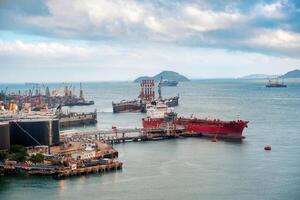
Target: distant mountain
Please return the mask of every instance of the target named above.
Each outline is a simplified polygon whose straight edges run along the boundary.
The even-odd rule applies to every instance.
[[[282,78],[300,78],[300,70],[297,69],[295,70],[290,71],[285,74],[279,77]]]
[[[143,80],[149,80],[153,78],[149,76],[142,76],[134,80],[135,83],[138,83],[142,81]]]
[[[162,71],[162,72],[152,77],[147,76],[143,76],[136,79],[133,81],[137,83],[142,81],[143,80],[147,80],[152,79],[156,81],[158,81],[162,78],[170,81],[175,81],[182,82],[191,81],[188,78],[176,72],[172,71]]]
[[[253,74],[249,75],[246,76],[240,78],[242,79],[272,79],[277,77],[280,75],[273,75],[259,74]]]

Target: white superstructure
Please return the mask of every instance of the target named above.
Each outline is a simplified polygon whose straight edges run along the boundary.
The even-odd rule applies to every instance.
[[[147,117],[152,118],[164,118],[166,114],[174,111],[174,109],[167,106],[166,103],[161,102],[157,102],[157,103],[153,105],[154,104],[148,104],[147,107]]]

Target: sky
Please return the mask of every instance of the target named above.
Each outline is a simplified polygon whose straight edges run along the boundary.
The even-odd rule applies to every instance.
[[[84,0],[0,0],[0,82],[46,82],[132,80],[141,75],[154,75],[163,70],[171,70],[176,71],[192,79],[203,78],[234,78],[252,74],[283,74],[287,71],[300,68],[300,0],[294,0],[195,0]]]

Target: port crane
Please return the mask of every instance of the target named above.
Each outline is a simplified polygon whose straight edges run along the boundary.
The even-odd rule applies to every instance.
[[[6,102],[7,98],[6,94],[7,94],[8,87],[6,87],[4,91],[2,89],[1,91],[1,95],[3,95],[3,102],[4,106],[6,106]]]
[[[61,89],[65,84],[66,83],[61,83],[56,89],[52,90],[52,94],[51,92],[52,96],[59,96],[59,94]]]

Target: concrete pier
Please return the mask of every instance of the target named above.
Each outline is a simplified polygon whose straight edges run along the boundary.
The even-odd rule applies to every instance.
[[[112,161],[111,163],[104,165],[99,165],[87,167],[80,168],[74,169],[64,169],[58,170],[56,174],[55,175],[56,178],[62,178],[66,177],[75,176],[84,175],[92,173],[100,173],[109,171],[113,171],[122,169],[122,167],[123,163],[118,161]]]

